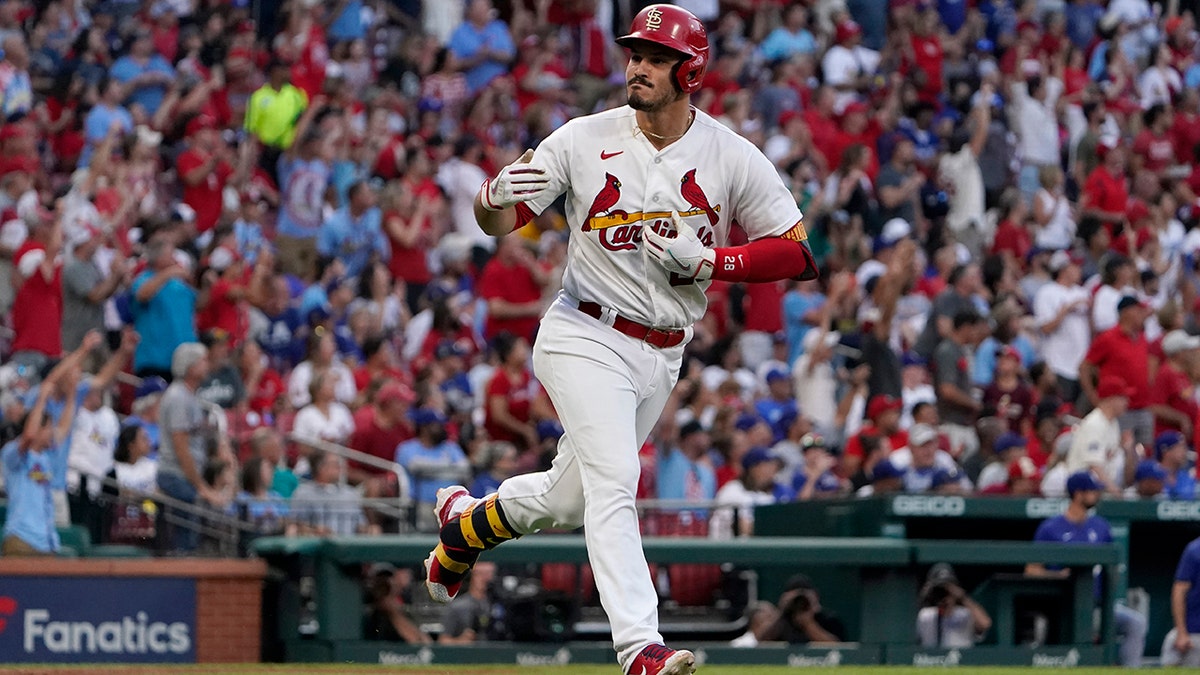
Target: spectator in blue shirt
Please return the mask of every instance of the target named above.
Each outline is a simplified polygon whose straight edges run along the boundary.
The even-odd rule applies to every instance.
[[[99,99],[84,118],[85,144],[78,162],[80,168],[88,168],[93,152],[111,133],[129,134],[133,129],[133,119],[130,113],[122,104],[127,87],[114,77],[103,77],[97,88]]]
[[[798,282],[786,293],[783,299],[784,324],[788,346],[788,362],[793,365],[803,352],[804,337],[820,318],[820,311],[826,301],[825,295],[821,293],[819,281],[810,281]]]
[[[755,409],[759,417],[766,421],[771,428],[773,435],[772,444],[777,443],[785,438],[792,422],[799,413],[796,400],[792,393],[792,384],[790,374],[778,369],[772,369],[765,376],[769,396],[755,402]]]
[[[271,367],[281,373],[287,372],[304,358],[306,337],[305,322],[298,308],[291,304],[291,293],[287,280],[283,274],[273,276],[267,284],[266,296],[260,308],[266,325],[257,335],[257,342],[267,356]]]
[[[449,439],[446,427],[447,419],[441,412],[431,408],[416,408],[409,415],[416,432],[416,437],[402,443],[396,448],[395,461],[403,467],[412,479],[413,496],[417,504],[417,529],[424,531],[435,531],[437,526],[432,512],[439,488],[448,487],[463,482],[469,473],[470,467],[467,457],[457,442]]]
[[[783,25],[777,27],[769,33],[759,47],[759,52],[764,61],[769,62],[788,59],[798,55],[812,55],[816,48],[815,38],[807,28],[808,16],[806,5],[796,3],[789,6],[784,16]]]
[[[501,482],[517,473],[518,452],[516,446],[506,441],[495,441],[485,445],[481,454],[481,464],[482,470],[476,477],[470,488],[470,494],[482,497],[495,493],[498,489]]]
[[[22,435],[0,449],[0,457],[8,499],[7,514],[3,532],[2,556],[51,555],[58,551],[60,543],[55,524],[54,486],[67,471],[70,434],[80,397],[68,396],[58,420],[53,420],[46,408],[52,392],[59,388],[72,391],[77,388],[81,372],[80,364],[84,355],[99,345],[102,339],[99,333],[92,331],[85,336],[81,348],[60,362],[49,374],[38,391],[37,398],[25,421]]]
[[[335,11],[340,5],[341,10],[332,21],[327,30],[330,42],[348,42],[366,37],[366,26],[363,20],[363,2],[359,0],[343,0],[339,3],[333,3]]]
[[[712,447],[710,435],[698,421],[693,420],[679,428],[677,445],[660,457],[657,478],[658,498],[669,500],[712,501],[716,494],[716,475],[710,456]],[[696,511],[691,514],[699,518],[707,518],[707,511]]]
[[[491,0],[471,0],[467,7],[464,20],[449,38],[447,46],[458,68],[463,71],[469,89],[472,94],[477,94],[493,80],[509,71],[509,62],[515,57],[515,47],[507,25],[501,20],[494,18],[494,11]]]
[[[1097,545],[1113,542],[1110,525],[1103,517],[1089,514],[1091,510],[1098,504],[1104,485],[1088,471],[1081,471],[1068,476],[1066,488],[1070,500],[1065,513],[1050,518],[1040,523],[1033,541],[1079,545]],[[1114,607],[1114,618],[1119,642],[1119,664],[1128,667],[1140,667],[1144,650],[1147,627],[1147,619],[1136,611],[1118,602]],[[1067,578],[1070,570],[1057,566],[1050,566],[1039,563],[1028,563],[1024,573],[1029,576]]]
[[[168,88],[175,81],[175,70],[163,57],[155,53],[151,33],[145,29],[135,32],[129,53],[115,61],[110,70],[110,76],[128,86],[128,105],[139,105],[149,117],[154,116],[163,102]]]
[[[804,461],[803,466],[797,469],[792,480],[792,488],[795,493],[795,498],[800,501],[808,500],[814,497],[830,497],[846,492],[848,487],[833,471],[838,462],[822,436],[810,433],[805,435],[800,441]]]
[[[195,326],[195,309],[197,294],[188,281],[190,273],[175,260],[173,247],[167,237],[159,236],[149,242],[146,253],[149,267],[133,281],[130,289],[134,300],[132,307],[135,331],[142,337],[134,356],[134,368],[139,377],[157,375],[170,381],[172,357],[176,348],[181,344],[198,341]]]
[[[1164,637],[1161,652],[1161,665],[1168,666],[1200,667],[1200,537],[1187,544],[1177,566],[1171,596],[1171,612],[1174,627]]]
[[[348,189],[348,203],[334,212],[322,225],[318,238],[318,253],[324,257],[337,257],[343,262],[347,276],[359,277],[373,257],[384,262],[390,259],[390,246],[381,226],[382,221],[380,209],[376,205],[375,189],[367,182],[361,180]]]
[[[1161,433],[1155,438],[1155,455],[1166,474],[1164,489],[1169,499],[1192,500],[1197,497],[1195,472],[1188,462],[1188,444],[1185,436],[1178,431],[1169,430]]]

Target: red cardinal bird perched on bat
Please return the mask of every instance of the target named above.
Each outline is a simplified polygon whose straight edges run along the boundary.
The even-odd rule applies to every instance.
[[[715,209],[711,206],[705,194],[695,180],[696,169],[692,169],[685,173],[681,180],[681,193],[685,200],[695,208],[703,210],[707,215],[710,225],[715,227],[718,221],[718,214]]]

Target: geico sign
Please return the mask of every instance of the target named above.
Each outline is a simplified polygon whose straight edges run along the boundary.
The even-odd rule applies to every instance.
[[[964,498],[959,496],[898,496],[893,499],[892,506],[892,512],[899,516],[930,516],[953,517],[961,516],[965,513],[966,502]]]
[[[1190,501],[1164,501],[1157,504],[1156,515],[1159,520],[1200,520],[1200,502]]]
[[[1059,515],[1065,512],[1066,508],[1069,503],[1069,499],[1039,498],[1033,498],[1026,501],[1025,509],[1027,517],[1033,519],[1042,519]]]
[[[49,652],[59,654],[103,653],[108,654],[183,654],[191,650],[192,642],[189,626],[182,622],[150,622],[146,612],[137,612],[135,617],[126,616],[117,621],[95,623],[84,621],[53,621],[49,610],[35,608],[24,611],[24,650],[28,653],[35,653],[40,645]]]

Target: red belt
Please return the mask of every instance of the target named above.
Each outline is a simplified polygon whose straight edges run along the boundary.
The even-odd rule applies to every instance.
[[[649,327],[616,314],[611,326],[618,331],[635,339],[659,348],[667,348],[676,346],[682,343],[686,336],[686,331],[682,329],[670,329]],[[581,312],[598,320],[602,320],[603,309],[598,303],[583,301],[578,303],[578,308]]]

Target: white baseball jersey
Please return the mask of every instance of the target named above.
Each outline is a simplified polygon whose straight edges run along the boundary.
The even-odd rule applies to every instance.
[[[670,276],[660,265],[642,252],[641,229],[646,221],[662,232],[672,231],[670,212],[676,209],[709,248],[727,245],[730,223],[736,220],[751,240],[782,235],[802,221],[802,213],[774,167],[756,147],[704,113],[696,110],[694,122],[684,136],[661,150],[655,148],[638,128],[633,108],[623,107],[568,121],[540,144],[530,165],[544,168],[551,185],[527,206],[538,215],[561,194],[566,193],[566,216],[571,232],[562,289],[572,297],[611,308],[627,318],[656,327],[687,327],[705,313],[707,282],[695,283]]]

